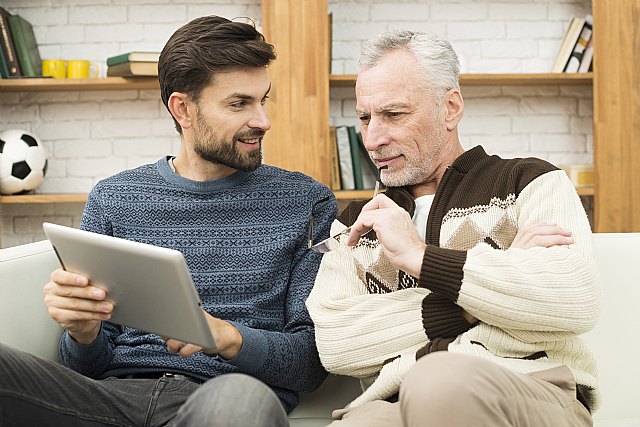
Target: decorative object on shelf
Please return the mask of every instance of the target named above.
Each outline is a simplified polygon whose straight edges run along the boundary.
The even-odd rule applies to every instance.
[[[67,71],[66,68],[67,66],[65,61],[61,59],[43,59],[42,62],[42,76],[49,76],[53,78],[66,78]]]
[[[595,177],[594,166],[591,164],[567,164],[558,166],[565,171],[569,177],[576,189],[584,188],[593,187],[595,183]]]
[[[67,61],[67,78],[98,78],[99,69],[97,64],[88,60],[82,59],[76,59]]]
[[[34,190],[43,182],[47,167],[47,155],[44,146],[34,134],[26,131],[11,128],[0,133],[0,194],[15,194]]]

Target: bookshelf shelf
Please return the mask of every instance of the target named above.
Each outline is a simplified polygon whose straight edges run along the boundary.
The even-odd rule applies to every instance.
[[[85,203],[87,199],[87,194],[75,193],[57,194],[49,193],[47,194],[8,195],[0,197],[0,204],[35,204],[58,203]],[[373,188],[366,190],[343,190],[333,191],[338,200],[354,200],[371,198],[373,194]],[[584,187],[582,188],[577,188],[577,193],[581,196],[594,196],[594,187]]]
[[[0,92],[23,92],[84,90],[124,90],[147,89],[159,89],[159,84],[156,77],[134,77],[130,78],[118,77],[107,77],[105,78],[70,79],[35,78],[17,79],[6,79],[0,80]],[[593,73],[534,74],[462,74],[460,80],[462,85],[474,86],[493,85],[591,85],[593,80]],[[351,87],[355,84],[356,74],[330,75],[330,87]]]
[[[460,79],[461,85],[466,86],[505,85],[592,85],[593,79],[593,72],[586,73],[550,73],[528,74],[461,74]],[[356,80],[356,74],[338,75],[334,74],[330,76],[330,87],[353,87]]]
[[[57,203],[85,203],[88,195],[79,193],[56,194],[50,193],[52,194],[36,194],[14,195],[0,196],[0,204],[34,204]]]
[[[134,77],[130,78],[118,77],[107,77],[105,78],[67,79],[41,78],[7,79],[0,80],[0,92],[32,92],[45,91],[94,90],[113,90],[136,89],[159,89],[159,85],[157,77]]]

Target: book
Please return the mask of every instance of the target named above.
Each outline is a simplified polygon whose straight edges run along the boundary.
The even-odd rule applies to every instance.
[[[340,174],[342,189],[345,190],[354,190],[355,186],[353,170],[353,165],[351,155],[351,151],[347,126],[336,127],[336,139],[339,163],[340,167]]]
[[[8,17],[12,15],[0,6],[0,39],[1,43],[0,52],[4,58],[5,63],[7,68],[5,76],[3,72],[3,77],[13,76],[17,76],[21,75],[21,71],[15,49],[14,43],[10,31]]]
[[[578,71],[580,73],[585,73],[590,71],[593,59],[593,36],[589,41],[589,42],[583,54]]]
[[[31,24],[19,15],[11,15],[8,18],[10,32],[13,40],[16,53],[21,70],[21,76],[33,77],[42,75],[41,59],[33,29]]]
[[[1,48],[0,50],[0,78],[5,78],[9,77],[9,71],[7,63],[5,59],[5,56]]]
[[[339,161],[335,127],[330,127],[329,132],[330,154],[330,190],[341,190],[340,173],[340,165]]]
[[[363,143],[361,131],[356,133],[358,139],[359,147],[360,162],[362,166],[363,186],[364,189],[373,189],[378,178],[378,169],[373,161],[370,156],[366,148]]]
[[[580,35],[569,58],[566,66],[564,72],[571,73],[577,72],[585,50],[591,38],[592,34],[592,18],[589,14],[585,19],[585,23],[582,30]]]
[[[126,77],[135,76],[158,76],[158,62],[124,62],[122,63],[113,65],[108,67],[107,72],[107,76],[122,76]]]
[[[122,63],[129,62],[158,62],[159,60],[160,52],[137,52],[129,52],[121,54],[107,58],[106,62],[107,66],[110,66]]]
[[[364,188],[362,177],[362,167],[360,159],[360,150],[358,146],[359,144],[355,128],[354,126],[347,126],[348,137],[350,146],[351,156],[353,166],[353,170],[354,184],[356,190],[360,190]]]
[[[551,70],[551,73],[562,73],[564,70],[575,45],[579,38],[585,23],[585,19],[573,16],[566,31],[554,63]]]

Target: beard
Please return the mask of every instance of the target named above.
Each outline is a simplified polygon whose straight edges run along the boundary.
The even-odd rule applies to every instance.
[[[424,183],[432,179],[438,168],[438,162],[447,143],[445,132],[437,132],[430,140],[426,140],[422,143],[431,145],[430,150],[424,155],[420,157],[410,154],[405,156],[405,164],[401,169],[395,170],[392,168],[382,169],[380,176],[381,182],[388,187],[401,187],[417,185]],[[375,153],[375,157],[392,157],[402,153],[386,153],[381,151]]]
[[[266,132],[262,130],[254,130],[236,133],[233,137],[231,143],[222,140],[217,138],[212,128],[206,123],[202,117],[199,117],[198,129],[195,133],[194,150],[198,156],[205,160],[213,163],[222,164],[234,169],[244,171],[253,171],[262,165],[262,147],[259,141],[260,149],[243,152],[237,147],[238,140],[258,138],[262,138]]]

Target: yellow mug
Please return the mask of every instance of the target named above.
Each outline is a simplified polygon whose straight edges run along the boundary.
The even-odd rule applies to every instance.
[[[56,59],[44,59],[42,62],[42,76],[50,76],[54,78],[66,78],[66,64],[64,60]]]
[[[67,78],[94,78],[98,77],[98,67],[96,63],[91,62],[87,60],[69,60],[67,63]]]

